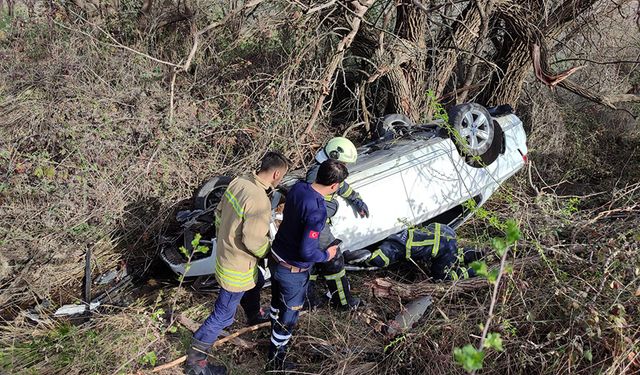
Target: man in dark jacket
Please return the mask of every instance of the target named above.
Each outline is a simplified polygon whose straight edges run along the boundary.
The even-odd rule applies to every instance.
[[[470,263],[483,257],[482,251],[471,249],[458,250],[455,230],[447,225],[438,223],[432,223],[424,227],[406,229],[385,239],[364,263],[370,266],[383,268],[398,262],[410,260],[430,263],[431,276],[437,280],[453,280],[464,279],[475,276],[474,270],[465,266]]]
[[[360,299],[351,295],[350,285],[345,270],[345,261],[352,262],[357,262],[368,258],[371,253],[365,249],[343,249],[343,253],[327,262],[319,263],[312,269],[307,297],[309,306],[314,307],[324,303],[323,299],[318,296],[316,282],[319,277],[324,278],[331,296],[331,304],[336,307],[347,308],[355,308],[362,304]],[[323,197],[327,213],[327,223],[319,237],[321,246],[325,247],[335,239],[331,231],[331,218],[336,214],[339,204],[336,196],[342,197],[353,209],[356,215],[363,218],[369,216],[369,210],[359,193],[352,188],[345,180],[339,186],[336,191]],[[307,170],[306,181],[310,183],[314,181],[318,173],[320,164],[326,160],[335,160],[345,165],[356,162],[358,154],[355,145],[345,137],[334,137],[315,155],[316,162]]]
[[[327,217],[324,196],[335,192],[348,175],[347,167],[335,160],[327,160],[321,164],[314,183],[298,182],[287,194],[282,221],[272,245],[272,254],[269,265],[272,277],[272,294],[271,307],[272,329],[268,368],[275,370],[286,370],[292,365],[285,361],[286,349],[305,299],[309,282],[310,270],[315,263],[328,261],[335,257],[338,250],[337,245],[324,248],[320,246],[319,237],[326,224]]]

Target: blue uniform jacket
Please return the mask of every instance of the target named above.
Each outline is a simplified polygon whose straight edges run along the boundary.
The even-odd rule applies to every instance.
[[[272,251],[288,264],[302,268],[310,268],[314,263],[328,261],[328,251],[319,247],[319,235],[325,226],[327,215],[323,196],[312,188],[310,183],[302,182],[297,182],[290,190],[287,195],[283,215],[283,219],[272,245]]]

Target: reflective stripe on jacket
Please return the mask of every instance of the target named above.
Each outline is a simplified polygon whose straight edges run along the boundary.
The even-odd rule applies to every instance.
[[[405,259],[410,259],[424,261],[437,258],[441,255],[440,251],[441,247],[446,246],[449,241],[455,240],[456,236],[455,230],[445,224],[435,223],[431,223],[425,227],[418,229],[416,228],[406,229],[399,233],[390,236],[381,243],[378,249],[374,251],[368,261],[370,265],[381,267],[385,267]]]
[[[221,287],[228,291],[233,292],[248,291],[256,285],[257,277],[257,262],[259,258],[265,257],[270,248],[269,235],[269,226],[271,218],[271,204],[266,192],[269,187],[261,181],[254,174],[252,175],[235,178],[229,185],[216,209],[216,215],[220,223],[217,230],[217,248],[215,276]]]

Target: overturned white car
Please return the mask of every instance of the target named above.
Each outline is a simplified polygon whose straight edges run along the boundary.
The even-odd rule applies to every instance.
[[[416,225],[437,221],[457,228],[472,213],[464,203],[472,199],[478,207],[485,203],[501,184],[525,165],[527,152],[526,137],[521,120],[506,105],[487,110],[479,105],[470,103],[453,107],[449,112],[449,125],[443,121],[420,125],[414,124],[403,115],[389,115],[382,119],[374,130],[374,141],[359,148],[357,162],[349,166],[348,183],[359,192],[369,206],[370,218],[358,218],[344,201],[332,219],[332,233],[343,241],[342,248],[355,250],[372,246],[409,225]],[[188,276],[204,276],[213,274],[215,267],[215,227],[213,223],[213,211],[230,181],[231,177],[214,177],[200,187],[193,198],[193,210],[181,212],[178,216],[181,226],[180,231],[163,235],[160,257],[176,274]],[[279,215],[276,209],[289,187],[304,175],[304,171],[293,171],[272,196],[273,219],[271,234],[273,238],[277,230],[276,221]],[[196,233],[203,235],[199,245],[206,245],[211,251],[194,253],[187,268],[188,255],[192,248],[191,243]],[[178,249],[183,246],[187,249],[186,253]]]

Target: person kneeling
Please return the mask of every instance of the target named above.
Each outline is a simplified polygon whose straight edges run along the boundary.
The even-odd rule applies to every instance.
[[[438,223],[432,223],[423,228],[410,228],[386,238],[364,263],[369,266],[382,268],[401,261],[409,260],[426,262],[431,261],[431,276],[436,280],[454,280],[470,278],[476,275],[474,270],[465,266],[470,263],[483,257],[482,252],[474,249],[466,249],[459,252],[457,244],[455,230],[447,225]]]

